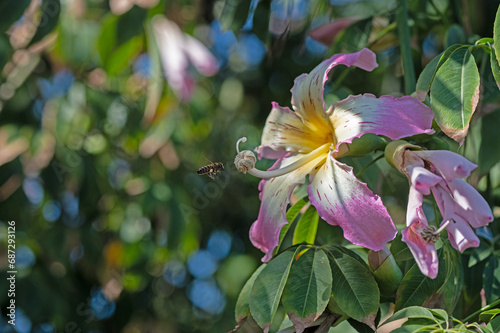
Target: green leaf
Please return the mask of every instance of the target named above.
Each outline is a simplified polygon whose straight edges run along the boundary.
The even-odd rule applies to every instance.
[[[333,279],[332,292],[335,300],[339,308],[349,316],[358,321],[361,321],[367,324],[372,324],[378,310],[380,294],[377,284],[373,276],[367,267],[345,253],[330,248],[329,256]]]
[[[307,201],[303,198],[298,201],[291,207],[288,210],[286,216],[288,223],[289,224],[284,225],[280,231],[279,242],[277,247],[275,248],[274,253],[278,253],[284,239],[287,234],[288,231],[293,224],[296,218],[299,214],[302,208],[306,205],[308,201]]]
[[[126,12],[122,15],[118,17],[116,24],[116,42],[118,46],[126,42],[135,37],[140,35],[144,32],[143,23],[145,19],[147,14],[146,10],[137,6],[133,6],[130,10]]]
[[[492,309],[490,310],[485,311],[481,313],[480,312],[479,319],[480,321],[489,322],[500,314],[500,309]]]
[[[0,32],[3,33],[15,22],[21,17],[26,9],[29,5],[31,1],[29,0],[21,0],[11,1],[5,0],[0,2]]]
[[[398,233],[398,234],[395,239],[391,242],[390,250],[394,258],[398,263],[404,261],[413,259],[413,256],[410,250],[406,244],[402,240],[401,233]]]
[[[243,26],[247,19],[249,12],[251,0],[225,0],[219,19],[223,30],[227,30],[231,29],[236,35]]]
[[[478,263],[484,260],[490,256],[492,252],[491,253],[491,248],[486,244],[482,241],[477,248],[474,248],[470,249],[470,256],[468,262],[468,266],[469,268],[474,266]],[[481,162],[478,164],[481,165]]]
[[[257,268],[257,269],[251,276],[247,281],[243,287],[238,297],[235,307],[235,318],[237,323],[240,324],[243,320],[249,316],[250,312],[250,294],[255,281],[261,272],[266,266],[266,264],[263,264]]]
[[[479,157],[478,161],[479,171],[482,174],[488,173],[491,168],[500,161],[500,150],[496,144],[494,143],[498,141],[498,124],[500,124],[500,110],[497,110],[484,116],[481,120],[482,125],[481,128],[481,142],[479,150]]]
[[[30,46],[31,45],[41,40],[48,34],[54,30],[58,23],[61,7],[60,0],[43,0],[41,7],[42,12],[41,16],[41,20],[38,26],[34,36],[30,42]]]
[[[500,5],[497,10],[496,17],[494,23],[494,29],[493,33],[494,47],[497,59],[500,59]]]
[[[396,320],[407,318],[424,318],[436,323],[437,321],[434,316],[430,310],[420,306],[409,306],[398,311],[386,320],[380,325],[385,325]]]
[[[324,251],[316,248],[311,248],[301,255],[294,264],[291,269],[289,277],[283,292],[283,306],[289,317],[298,331],[300,327],[306,328],[324,311],[330,298],[332,283],[332,275],[327,256]]]
[[[459,253],[453,248],[449,242],[446,242],[443,247],[444,255],[444,265],[438,268],[445,271],[445,276],[443,284],[433,296],[434,304],[438,304],[450,313],[453,313],[453,311],[458,302],[464,283],[464,276],[462,264],[462,259]]]
[[[498,59],[496,56],[495,50],[492,47],[490,54],[490,63],[492,71],[492,73],[498,88],[500,89],[500,66],[498,60]]]
[[[286,283],[294,258],[294,252],[287,251],[282,253],[268,263],[256,279],[250,294],[250,311],[252,316],[262,329],[270,326],[278,307],[282,293]]]
[[[314,206],[310,205],[306,211],[301,217],[298,222],[294,232],[293,239],[293,246],[301,243],[315,244],[314,243],[316,236],[318,226],[319,216]]]
[[[446,275],[446,265],[443,259],[443,250],[438,251],[439,261],[439,271],[437,277],[433,279],[423,275],[420,271],[417,264],[414,264],[406,274],[401,282],[396,294],[395,311],[414,305],[421,305],[435,293],[444,283]]]
[[[417,81],[416,86],[416,95],[419,100],[424,101],[430,89],[433,80],[435,76],[436,72],[442,65],[458,47],[461,47],[461,45],[452,45],[444,51],[438,55],[429,62],[421,73]]]
[[[331,50],[328,54],[345,53],[349,53],[356,52],[367,46],[369,38],[371,33],[372,25],[372,17],[357,21],[346,28],[341,32],[340,32],[332,46]]]
[[[479,93],[479,83],[480,79],[478,70],[474,59],[468,47],[460,47],[454,51],[451,55],[437,71],[431,86],[431,106],[437,123],[441,129],[445,134],[459,143],[462,144],[468,131],[469,123],[478,103]]]
[[[485,293],[486,298],[488,303],[490,303],[499,298],[500,298],[500,258],[496,257],[492,257],[487,263],[484,270],[483,275],[483,286]]]
[[[488,323],[487,327],[491,329],[494,332],[500,332],[500,316],[498,316],[493,319],[493,320]]]

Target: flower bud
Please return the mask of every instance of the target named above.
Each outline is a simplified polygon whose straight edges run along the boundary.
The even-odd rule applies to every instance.
[[[391,142],[386,146],[384,154],[386,159],[390,165],[402,172],[404,164],[404,153],[406,149],[411,148],[421,149],[421,147],[411,144],[406,141],[402,140],[397,140]]]
[[[379,251],[370,250],[368,257],[368,261],[371,269],[380,289],[381,295],[386,296],[393,296],[395,293],[403,277],[403,275],[393,256],[387,247],[385,247]]]

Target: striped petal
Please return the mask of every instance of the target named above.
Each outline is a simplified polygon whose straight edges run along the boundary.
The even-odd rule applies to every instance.
[[[355,66],[370,71],[377,67],[376,58],[375,54],[368,49],[364,49],[358,52],[350,54],[337,54],[326,60],[321,63],[308,74],[303,74],[295,79],[293,88],[291,89],[292,95],[292,105],[305,124],[312,129],[323,132],[332,130],[328,117],[325,111],[323,93],[324,89],[324,85],[328,78],[328,73],[335,65]]]
[[[278,244],[280,231],[283,226],[289,222],[286,219],[286,211],[293,189],[298,185],[304,183],[306,175],[319,163],[326,157],[322,156],[312,160],[305,165],[285,175],[267,180],[262,180],[259,185],[261,204],[258,218],[253,224],[250,230],[250,239],[255,246],[266,254],[262,259],[265,263],[271,259],[273,251]],[[286,166],[302,157],[303,156],[299,154],[291,157],[286,157],[277,161],[270,170]]]
[[[371,94],[349,96],[349,97],[332,105],[330,119],[335,130],[336,150],[339,151],[339,146],[343,143],[351,143],[354,138],[358,138],[367,133],[372,133],[386,136],[393,140],[424,133],[431,134],[435,132],[431,128],[433,116],[431,109],[414,97],[409,96],[405,96],[398,98],[391,96],[382,96],[378,98]]]
[[[309,197],[322,219],[332,225],[338,225],[343,229],[345,238],[355,244],[377,251],[383,248],[387,242],[393,239],[397,232],[385,206],[379,196],[375,195],[366,185],[358,180],[354,175],[351,167],[337,161],[330,154],[325,164],[319,168],[308,188]]]

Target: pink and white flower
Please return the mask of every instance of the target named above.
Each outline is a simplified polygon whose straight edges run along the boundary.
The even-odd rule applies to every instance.
[[[438,261],[437,252],[434,244],[437,240],[441,231],[446,228],[452,246],[461,252],[470,247],[475,247],[479,246],[479,240],[473,229],[482,227],[493,221],[493,214],[487,202],[473,187],[461,179],[469,176],[471,171],[477,166],[462,156],[453,152],[444,150],[429,151],[425,150],[410,150],[406,148],[420,148],[401,141],[388,144],[386,152],[396,152],[387,159],[406,176],[410,183],[410,188],[407,213],[407,226],[402,232],[402,240],[406,242],[412,253],[422,273],[431,278],[436,278],[438,271]],[[432,193],[443,218],[439,229],[429,225],[422,208],[424,196]]]
[[[205,76],[211,76],[217,73],[219,69],[218,61],[201,42],[188,34],[182,32],[176,24],[162,16],[158,15],[152,19],[153,32],[157,43],[165,75],[169,85],[172,89],[182,100],[186,100],[190,98],[194,89],[196,81],[192,74],[189,71],[189,64],[193,65],[199,73]]]
[[[274,104],[264,127],[261,144],[257,149],[259,156],[278,160],[268,171],[260,171],[248,165],[242,166],[240,154],[235,161],[238,168],[263,179],[259,185],[261,204],[258,218],[251,227],[250,236],[252,243],[265,253],[263,261],[270,260],[274,249],[278,245],[280,229],[287,223],[286,210],[294,187],[304,183],[308,174],[310,183],[307,187],[310,200],[322,218],[330,224],[340,226],[344,232],[344,237],[353,243],[374,250],[379,250],[396,235],[396,229],[381,199],[356,178],[351,167],[336,160],[348,153],[353,139],[368,133],[386,136],[393,140],[422,133],[433,133],[431,126],[433,116],[431,110],[415,98],[408,96],[397,98],[390,96],[376,97],[370,94],[351,96],[332,105],[329,109],[325,110],[323,92],[328,73],[336,65],[354,66],[370,71],[377,67],[375,54],[367,49],[351,54],[337,54],[321,63],[308,74],[303,74],[296,78],[292,91],[292,105],[294,110]]]

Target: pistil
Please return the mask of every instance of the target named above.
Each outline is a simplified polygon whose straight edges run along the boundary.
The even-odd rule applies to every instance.
[[[245,173],[247,172],[256,177],[267,179],[273,178],[285,175],[315,160],[318,164],[322,159],[326,159],[328,151],[329,151],[331,144],[327,143],[308,153],[298,160],[290,164],[279,169],[265,171],[254,168],[256,160],[255,156],[250,150],[239,151],[239,142],[246,142],[246,137],[241,137],[236,144],[236,149],[238,154],[235,159],[235,165],[239,171]]]

